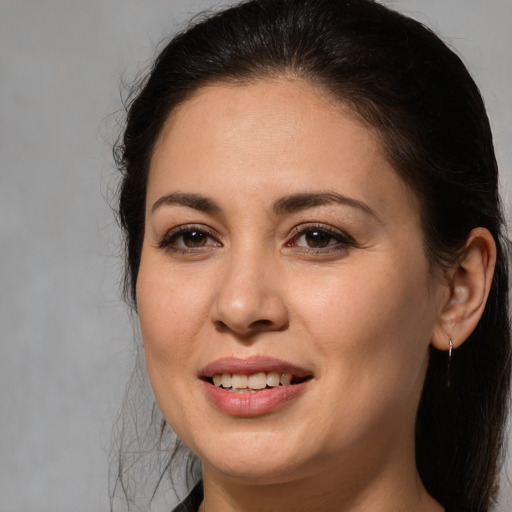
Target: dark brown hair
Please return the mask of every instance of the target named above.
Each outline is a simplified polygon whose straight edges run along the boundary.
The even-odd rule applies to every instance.
[[[426,27],[371,0],[251,0],[202,19],[171,40],[157,58],[147,80],[129,106],[124,136],[114,152],[122,177],[119,200],[119,218],[126,237],[127,258],[125,292],[135,308],[135,289],[143,239],[146,184],[153,147],[169,114],[201,86],[220,81],[236,83],[286,74],[320,85],[349,107],[367,124],[379,132],[391,164],[420,200],[426,253],[435,268],[455,260],[472,229],[481,225],[492,233],[497,245],[497,264],[488,301],[482,319],[468,340],[454,353],[448,373],[446,353],[431,349],[430,361],[417,418],[416,438],[417,466],[426,488],[442,505],[464,507],[474,512],[486,512],[494,499],[508,405],[511,354],[508,309],[508,263],[491,130],[480,93],[459,57]]]

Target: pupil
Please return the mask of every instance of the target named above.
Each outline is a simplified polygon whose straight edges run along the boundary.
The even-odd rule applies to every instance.
[[[331,236],[329,234],[319,230],[309,231],[305,236],[307,242],[310,247],[314,247],[319,248],[326,247],[329,243]]]
[[[202,232],[198,231],[191,231],[184,234],[183,239],[184,244],[188,247],[196,247],[205,245],[206,238]]]

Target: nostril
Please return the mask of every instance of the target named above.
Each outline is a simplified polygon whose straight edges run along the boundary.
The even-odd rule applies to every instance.
[[[267,319],[261,319],[253,322],[248,326],[249,330],[255,332],[271,330],[280,331],[286,329],[288,326],[288,322],[285,322],[281,325],[271,320]]]
[[[233,331],[244,336],[243,330],[245,335],[249,335],[265,331],[278,331],[285,330],[288,326],[288,322],[284,322],[281,326],[271,320],[267,319],[262,319],[251,322],[245,329],[239,326],[231,326],[227,323],[220,320],[213,321],[216,331],[222,333]]]
[[[273,325],[271,320],[264,319],[260,319],[262,320],[258,320],[251,323],[249,327],[252,328],[265,327]]]
[[[215,327],[218,332],[225,332],[229,330],[230,330],[228,326],[224,322],[219,320],[214,322]]]

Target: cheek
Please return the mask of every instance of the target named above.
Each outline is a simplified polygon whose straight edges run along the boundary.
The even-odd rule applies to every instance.
[[[191,283],[187,281],[186,294],[181,279],[165,270],[165,266],[150,257],[143,256],[137,282],[137,302],[139,319],[144,348],[146,366],[149,379],[156,401],[163,415],[181,439],[187,439],[187,429],[182,427],[190,422],[193,415],[192,400],[182,398],[190,396],[190,383],[196,379],[195,370],[189,363],[193,356],[193,345],[190,341],[199,329],[198,318],[205,317],[201,310],[201,300],[197,291]]]
[[[346,384],[347,379],[365,385],[365,377],[369,386],[388,386],[413,385],[423,372],[435,318],[435,314],[428,293],[428,278],[421,259],[416,258],[416,262],[411,265],[405,261],[395,264],[397,260],[379,265],[360,265],[334,271],[330,275],[306,280],[297,294],[297,308],[312,340],[330,366],[336,364],[340,367],[339,378]]]
[[[413,317],[424,318],[429,305],[428,292],[428,284],[423,269],[413,269],[398,264],[365,266],[357,264],[351,267],[335,269],[331,272],[322,272],[303,280],[295,296],[302,310],[311,310],[310,321],[330,330],[342,334],[349,329],[367,329],[377,324],[382,329],[390,328],[398,323],[406,325]]]
[[[199,320],[204,317],[206,306],[205,296],[206,284],[193,279],[186,279],[185,286],[183,276],[175,272],[170,272],[165,263],[165,257],[148,255],[146,258],[143,253],[137,281],[137,299],[138,313],[144,342],[154,353],[164,357],[167,352],[172,352],[175,357],[179,357],[187,344],[181,341],[202,327]],[[178,347],[181,343],[185,347]]]
[[[196,377],[194,368],[188,363],[193,355],[194,344],[190,342],[202,328],[201,319],[205,318],[206,312],[204,292],[204,286],[189,279],[184,287],[182,276],[169,272],[159,255],[154,256],[150,254],[145,256],[143,252],[137,283],[137,302],[139,319],[144,347],[147,371],[156,399],[165,415],[167,409],[173,410],[180,405],[174,402],[175,393],[169,393],[169,389],[179,389]]]
[[[405,436],[408,428],[412,430],[426,369],[431,326],[434,318],[427,298],[428,288],[423,272],[409,272],[407,276],[392,265],[385,268],[356,268],[322,280],[310,280],[303,285],[302,300],[296,307],[302,312],[303,324],[320,360],[324,362],[321,368],[321,376],[325,377],[325,391],[310,413],[314,417],[316,408],[331,411],[318,426],[329,440],[326,450],[334,452],[349,439],[356,443],[372,436],[372,432],[393,432],[400,424]],[[332,404],[340,404],[333,408]]]

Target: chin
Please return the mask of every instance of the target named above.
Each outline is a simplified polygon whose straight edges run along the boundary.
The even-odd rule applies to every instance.
[[[284,433],[280,435],[275,432],[235,432],[231,434],[225,433],[214,442],[212,441],[191,446],[192,451],[202,460],[203,470],[210,468],[225,477],[241,482],[261,485],[281,483],[292,479],[302,472],[301,468],[307,468],[311,461],[306,448],[290,439],[283,439]]]
[[[206,466],[211,468],[216,472],[222,474],[224,477],[241,484],[260,485],[268,485],[286,483],[284,482],[296,480],[298,474],[302,473],[301,468],[303,465],[297,461],[285,460],[271,460],[251,459],[249,454],[246,459],[244,456],[239,459],[226,459],[210,461],[203,461],[203,472]]]

